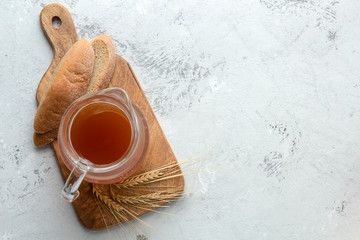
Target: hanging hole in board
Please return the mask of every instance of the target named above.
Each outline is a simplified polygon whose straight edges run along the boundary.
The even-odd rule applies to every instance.
[[[62,24],[62,22],[60,18],[56,16],[52,18],[52,23],[53,27],[58,29]]]

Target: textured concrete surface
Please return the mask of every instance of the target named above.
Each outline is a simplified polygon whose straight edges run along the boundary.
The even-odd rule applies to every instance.
[[[351,240],[360,238],[360,47],[360,1],[309,0],[147,1],[104,1],[86,0],[60,1],[72,14],[78,34],[82,38],[92,39],[102,33],[108,33],[115,41],[117,53],[130,62],[178,159],[184,160],[195,154],[202,172],[186,176],[186,183],[193,193],[184,201],[173,204],[164,211],[177,216],[150,214],[141,218],[154,228],[143,228],[142,232],[117,228],[102,232],[87,231],[79,223],[71,207],[60,199],[59,194],[63,184],[51,149],[47,147],[36,149],[32,143],[32,124],[36,109],[35,94],[37,85],[52,59],[52,50],[43,34],[39,24],[39,14],[43,6],[54,1],[35,0],[27,1],[4,1],[0,2],[0,110],[0,239],[204,239],[273,239],[304,239]]]

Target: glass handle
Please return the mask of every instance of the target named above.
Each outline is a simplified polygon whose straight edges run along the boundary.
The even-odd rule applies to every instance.
[[[80,166],[84,164],[80,161],[81,162],[76,165],[75,165],[67,179],[67,180],[62,190],[61,197],[67,202],[72,202],[76,200],[80,194],[78,190],[87,172],[88,167],[86,165],[84,166]]]

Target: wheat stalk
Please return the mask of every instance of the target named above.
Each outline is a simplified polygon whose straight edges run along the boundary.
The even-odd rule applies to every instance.
[[[179,195],[182,191],[172,192],[158,191],[160,192],[157,192],[135,196],[129,196],[115,195],[114,200],[115,200],[120,203],[136,206],[136,205],[141,204],[150,205],[154,207],[162,207],[159,204],[167,202],[172,199]]]
[[[101,189],[100,190],[101,186],[103,187],[107,187],[110,185],[103,185],[93,184],[93,193],[97,198],[101,200],[105,207],[106,206],[109,211],[113,216],[115,218],[119,225],[122,225],[122,222],[126,222],[130,223],[128,218],[126,217],[124,213],[128,214],[129,215],[143,224],[149,227],[151,227],[151,226],[137,217],[136,216],[134,212],[115,201],[111,198],[111,196]]]
[[[174,163],[170,163],[160,168],[141,174],[131,177],[121,182],[115,184],[107,185],[103,185],[93,184],[93,192],[95,196],[99,199],[106,205],[117,212],[125,212],[129,214],[129,210],[124,207],[124,204],[130,205],[135,207],[140,204],[146,205],[150,205],[152,207],[160,207],[160,206],[181,194],[182,190],[174,189],[166,191],[160,191],[158,190],[151,193],[141,194],[143,195],[129,196],[123,195],[120,193],[115,193],[113,187],[115,187],[119,190],[125,190],[129,188],[141,185],[160,181],[175,177],[181,176],[183,174],[173,174],[179,172],[181,168],[175,169],[179,166],[176,162]],[[105,191],[100,188],[106,188]],[[147,190],[151,191],[150,189]]]
[[[126,211],[125,210],[120,204],[119,204],[115,201],[103,191],[101,190],[100,189],[99,185],[95,184],[93,184],[93,194],[99,199],[106,205],[118,212]],[[104,186],[106,186],[105,184]]]
[[[161,168],[157,169],[137,175],[129,178],[121,182],[114,184],[113,185],[118,188],[127,188],[136,186],[144,184],[150,183],[154,180],[156,180],[160,179],[176,168],[179,165],[176,163],[171,163],[166,165]],[[180,169],[175,170],[179,172]]]
[[[169,202],[182,199],[187,193],[183,192],[183,189],[173,185],[169,182],[170,186],[158,186],[157,182],[164,181],[186,175],[193,172],[182,173],[178,163],[176,162],[171,162],[159,168],[134,176],[115,184],[102,185],[98,184],[93,184],[93,193],[95,198],[99,199],[99,203],[104,209],[105,215],[110,214],[106,217],[111,221],[116,221],[124,229],[123,223],[129,224],[131,228],[139,228],[129,220],[134,219],[143,225],[148,227],[152,227],[138,217],[139,213],[146,211],[172,215],[172,214],[156,210],[156,208],[163,207],[169,207],[164,205]],[[187,166],[183,166],[184,169],[194,164],[186,160]]]

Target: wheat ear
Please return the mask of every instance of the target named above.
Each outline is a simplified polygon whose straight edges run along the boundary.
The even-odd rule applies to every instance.
[[[106,205],[118,212],[120,213],[122,211],[126,211],[124,208],[105,193],[97,186],[99,185],[93,184],[93,194],[99,199]]]
[[[161,168],[157,169],[141,174],[131,177],[121,182],[112,185],[118,188],[126,188],[144,184],[149,183],[153,181],[161,178],[169,172],[178,166],[178,164],[176,163],[171,163]]]

